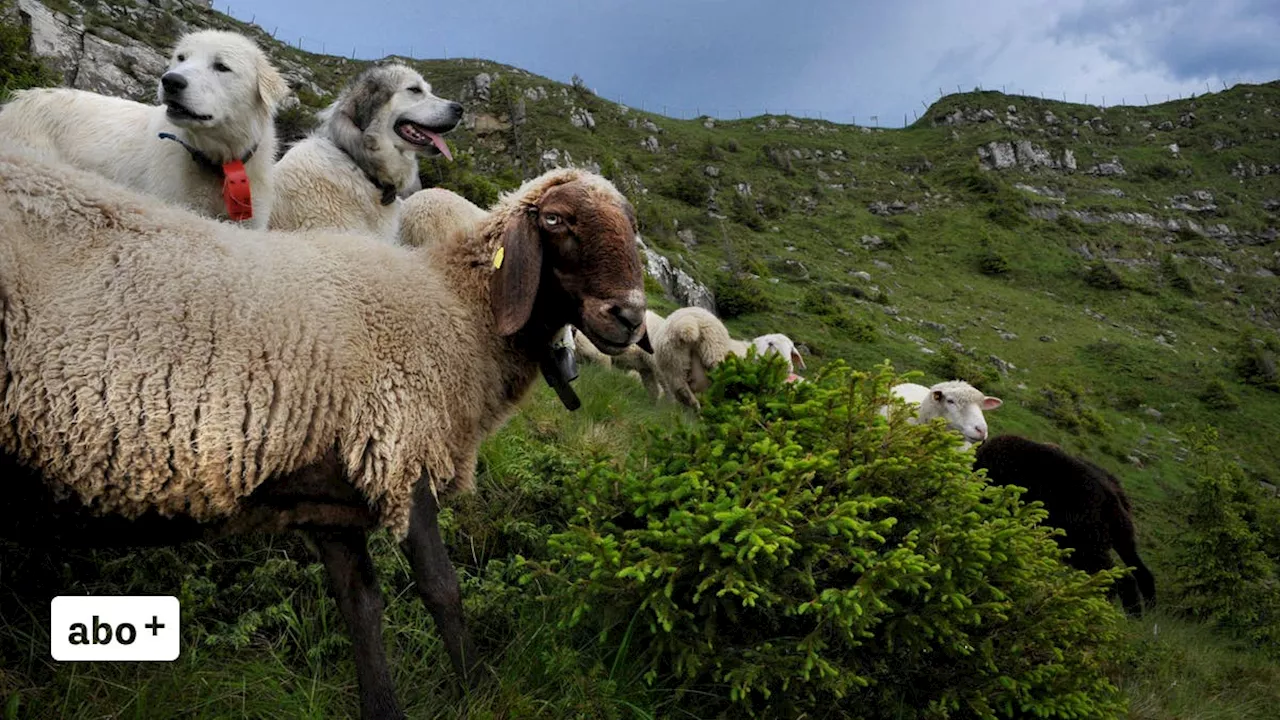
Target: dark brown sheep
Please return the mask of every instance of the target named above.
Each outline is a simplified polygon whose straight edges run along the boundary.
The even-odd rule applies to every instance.
[[[1092,574],[1112,566],[1110,551],[1114,549],[1124,563],[1134,568],[1132,573],[1117,581],[1116,588],[1128,613],[1141,614],[1144,603],[1147,608],[1154,607],[1156,595],[1154,578],[1137,553],[1132,507],[1117,478],[1096,464],[1069,455],[1057,447],[1013,435],[1004,435],[984,441],[976,451],[975,469],[985,469],[992,483],[1025,487],[1024,502],[1042,501],[1048,513],[1046,524],[1065,530],[1066,536],[1056,538],[1061,547],[1073,549],[1065,561],[1073,567]]]
[[[464,624],[459,585],[437,525],[440,497],[470,490],[480,443],[506,421],[546,367],[553,334],[569,323],[581,328],[601,351],[617,355],[643,338],[646,306],[633,210],[623,196],[601,176],[577,170],[551,170],[504,197],[477,226],[417,249],[394,247],[377,237],[317,232],[277,235],[236,228],[174,208],[66,166],[49,164],[0,143],[0,404],[0,474],[8,491],[30,500],[0,508],[0,533],[32,546],[165,544],[243,532],[304,531],[315,544],[353,641],[363,718],[402,718],[381,638],[383,603],[366,539],[371,529],[388,526],[400,541],[454,667],[466,677],[477,661]]]

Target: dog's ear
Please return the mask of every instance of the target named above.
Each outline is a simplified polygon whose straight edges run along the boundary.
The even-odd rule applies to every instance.
[[[339,111],[345,114],[358,129],[362,132],[369,127],[378,111],[391,100],[394,90],[389,84],[382,82],[368,82],[357,84],[352,95]]]
[[[536,216],[529,212],[524,212],[508,224],[494,259],[495,270],[491,278],[491,307],[500,336],[509,336],[523,328],[531,315],[539,284],[543,255],[539,230],[536,223]]]
[[[259,55],[257,62],[258,89],[261,100],[266,106],[274,111],[278,104],[288,96],[290,88],[287,82],[277,69],[272,65],[265,55]]]

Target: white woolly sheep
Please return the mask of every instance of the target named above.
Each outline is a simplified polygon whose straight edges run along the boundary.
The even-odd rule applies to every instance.
[[[10,492],[28,491],[45,499],[0,512],[0,533],[30,531],[24,542],[163,542],[235,532],[305,530],[315,543],[354,641],[363,718],[401,717],[381,640],[382,601],[365,537],[371,528],[387,527],[402,541],[423,599],[432,612],[454,667],[465,679],[475,660],[463,619],[459,586],[438,529],[439,494],[471,491],[478,446],[505,422],[538,376],[539,360],[555,330],[572,322],[606,353],[620,353],[642,337],[645,300],[634,213],[621,194],[600,176],[574,170],[551,171],[506,194],[478,228],[418,250],[353,233],[251,231],[198,216],[69,166],[47,164],[7,144],[0,144],[0,433],[0,474]],[[103,530],[137,529],[124,540]]]
[[[430,188],[416,191],[403,201],[400,217],[399,242],[405,246],[420,247],[429,242],[437,242],[447,239],[455,232],[467,232],[488,215],[488,211],[474,204],[461,195],[443,188]]]
[[[700,404],[696,396],[710,385],[707,372],[731,354],[746,358],[753,343],[732,338],[724,324],[714,314],[700,307],[683,307],[668,316],[656,337],[649,331],[659,381],[679,402],[700,411]],[[763,335],[756,339],[759,343],[757,347],[770,347],[769,337],[780,337],[786,340],[783,345],[794,349],[794,343],[783,335],[777,336]],[[794,359],[789,350],[784,357],[790,367]]]
[[[622,371],[634,376],[643,384],[652,399],[656,401],[667,393],[659,379],[654,354],[644,350],[639,346],[633,346],[615,356],[606,355],[596,348],[586,336],[574,328],[575,351],[577,355],[584,360]],[[647,310],[645,323],[647,335],[651,340],[659,334],[665,322],[664,318],[651,310]]]
[[[789,377],[794,375],[797,368],[802,370],[806,368],[804,361],[793,340],[783,333],[772,333],[756,337],[752,342],[760,356],[764,356],[771,352],[775,352],[786,360]]]
[[[910,383],[899,384],[892,388],[892,393],[917,408],[915,416],[909,420],[913,424],[924,423],[936,417],[944,417],[949,427],[963,435],[965,439],[962,447],[966,449],[986,439],[988,430],[983,411],[993,410],[1001,406],[1002,401],[998,398],[988,396],[964,381],[954,380],[937,383],[931,387]],[[887,416],[888,408],[883,406],[880,413]]]

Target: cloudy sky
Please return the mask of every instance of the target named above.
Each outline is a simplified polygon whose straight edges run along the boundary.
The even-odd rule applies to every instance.
[[[564,82],[577,73],[600,94],[630,105],[687,116],[700,112],[725,117],[782,111],[866,124],[876,115],[881,125],[900,125],[904,113],[919,112],[942,91],[983,87],[1099,104],[1153,102],[1238,82],[1261,82],[1280,78],[1280,0],[824,0],[541,0],[536,2],[472,0],[234,0],[231,12],[309,50],[371,58],[395,53],[426,57],[480,57],[507,63]],[[225,11],[228,0],[215,0],[215,7]]]

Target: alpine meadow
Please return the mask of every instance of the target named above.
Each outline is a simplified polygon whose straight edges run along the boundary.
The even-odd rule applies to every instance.
[[[731,356],[711,370],[699,412],[649,392],[634,376],[579,358],[573,412],[541,378],[513,418],[482,445],[474,494],[448,498],[439,517],[483,671],[460,687],[430,613],[415,597],[413,570],[385,530],[370,542],[385,604],[384,637],[399,701],[410,718],[1088,718],[1270,720],[1280,714],[1280,139],[1280,79],[1152,105],[1100,107],[976,89],[942,96],[906,127],[872,127],[790,116],[677,119],[622,105],[591,90],[588,67],[566,84],[488,60],[396,58],[429,80],[433,94],[466,107],[463,122],[445,137],[453,156],[419,158],[422,186],[450,189],[484,209],[540,172],[567,165],[606,176],[635,207],[649,308],[663,315],[699,303],[716,313],[736,339],[784,331],[805,358],[800,383],[777,356]],[[0,704],[5,718],[340,718],[360,715],[351,642],[321,566],[301,536],[255,535],[171,547],[45,551],[0,539]],[[274,120],[282,148],[306,135],[365,61],[303,51],[195,0],[0,0],[0,98],[22,88],[66,85],[153,103],[165,56],[181,34],[206,27],[244,33],[266,51],[292,89]],[[1011,433],[1054,445],[1119,477],[1132,508],[1138,548],[1159,589],[1155,608],[1127,615],[1111,591],[1125,566],[1090,574],[1069,566],[1042,504],[1024,502],[1022,486],[992,484],[944,423],[909,423],[906,412],[881,413],[894,385],[962,380],[1004,403],[984,414],[992,437]],[[182,605],[181,655],[175,662],[55,662],[50,656],[50,599],[59,595],[177,595]]]

